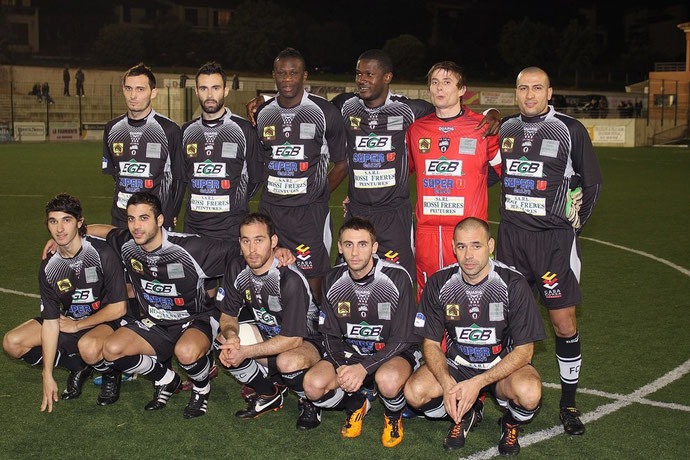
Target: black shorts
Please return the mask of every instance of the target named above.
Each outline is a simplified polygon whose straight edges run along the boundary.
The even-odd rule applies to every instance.
[[[328,203],[313,203],[309,205],[293,207],[268,204],[261,200],[259,211],[269,216],[274,223],[278,237],[278,246],[290,249],[297,259],[296,264],[302,271],[306,278],[322,278],[330,269],[330,252],[332,241],[332,223]]]
[[[579,282],[581,266],[580,250],[576,234],[573,230],[565,229],[555,229],[538,232],[527,231],[509,223],[501,223],[498,231],[497,259],[505,264],[513,267],[523,274],[533,289],[538,291],[543,305],[548,309],[558,309],[580,304],[582,300]]]
[[[175,345],[185,331],[191,328],[201,331],[208,339],[211,346],[219,332],[219,312],[214,311],[197,316],[182,324],[176,324],[168,326],[159,325],[147,318],[140,319],[127,323],[124,327],[130,329],[149,343],[154,350],[160,362],[168,361],[173,355]]]
[[[408,202],[396,208],[375,208],[358,206],[350,202],[347,206],[347,213],[346,220],[352,217],[359,217],[369,220],[374,226],[377,235],[378,249],[377,253],[381,259],[402,265],[408,272],[412,280],[416,280],[416,267],[414,251],[414,227],[413,214]]]
[[[400,354],[396,355],[406,360],[410,365],[413,372],[420,367],[421,363],[422,354],[417,344],[416,343]],[[355,354],[345,358],[345,365],[352,365],[360,363],[366,359],[368,355],[362,355]],[[326,358],[336,369],[337,364],[328,356]]]
[[[58,345],[57,350],[62,354],[79,354],[78,345],[79,340],[87,333],[90,332],[93,328],[88,329],[84,329],[73,333],[60,332],[58,338]],[[123,318],[107,322],[102,323],[94,327],[100,326],[102,324],[109,326],[114,331],[118,329],[122,325],[126,324],[126,317]],[[39,317],[32,318],[42,325],[43,323],[43,318]]]

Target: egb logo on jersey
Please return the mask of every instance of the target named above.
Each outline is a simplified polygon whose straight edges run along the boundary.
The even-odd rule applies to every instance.
[[[383,329],[383,325],[369,325],[365,320],[358,324],[347,323],[347,336],[348,338],[364,340],[376,341],[380,340]]]
[[[143,274],[144,272],[143,264],[139,261],[133,258],[130,260],[130,264],[132,268],[136,273]]]
[[[338,302],[337,306],[336,315],[342,318],[351,316],[350,302],[344,301],[342,302]]]
[[[186,145],[186,153],[188,157],[197,157],[198,151],[197,143],[191,143]]]
[[[350,123],[350,127],[354,130],[359,130],[360,128],[361,122],[361,118],[359,117],[354,116],[350,115],[349,118]]]
[[[446,317],[448,320],[455,321],[460,320],[460,305],[458,304],[447,304],[446,307]]]
[[[543,162],[531,161],[524,156],[519,159],[508,159],[506,162],[507,170],[507,174],[515,176],[539,178],[544,177],[543,168]]]
[[[269,326],[274,326],[278,325],[276,317],[267,312],[263,306],[260,310],[252,309],[255,317],[258,321]]]
[[[142,287],[145,292],[152,295],[173,296],[177,296],[178,294],[175,284],[164,284],[157,280],[150,281],[141,279],[141,283]]]
[[[269,126],[265,126],[263,129],[263,135],[262,137],[266,140],[274,140],[275,138],[275,127],[276,126],[273,125]]]
[[[430,151],[431,147],[431,139],[429,138],[420,138],[418,142],[418,146],[420,153],[427,153]]]
[[[113,155],[117,157],[122,156],[124,151],[124,147],[123,143],[113,143],[112,148]]]
[[[462,160],[448,160],[443,156],[437,159],[429,159],[425,160],[425,173],[429,175],[456,176],[460,176],[464,175],[462,171]]]
[[[151,177],[150,170],[150,164],[137,162],[134,158],[127,162],[120,162],[119,166],[121,170],[120,176],[138,177]]]
[[[56,284],[60,292],[68,292],[72,287],[71,281],[67,278],[60,280],[58,280]]]
[[[194,177],[204,177],[223,178],[227,177],[226,168],[226,163],[215,163],[208,159],[203,162],[198,163],[194,163]]]
[[[501,147],[501,151],[505,153],[511,153],[513,152],[514,142],[514,138],[510,137],[506,137],[502,142]]]
[[[448,149],[450,145],[450,138],[444,137],[440,138],[439,137],[438,145],[439,143],[439,148],[442,153],[445,153]]]

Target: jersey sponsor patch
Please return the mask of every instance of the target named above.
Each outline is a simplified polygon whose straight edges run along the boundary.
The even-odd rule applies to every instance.
[[[190,210],[197,212],[206,212],[210,213],[229,212],[230,210],[229,196],[215,196],[205,195],[191,194],[190,199]]]
[[[430,215],[460,216],[464,215],[464,197],[442,196],[423,196],[423,215]]]
[[[175,284],[164,284],[157,280],[150,281],[142,279],[141,281],[141,285],[143,289],[146,293],[154,295],[167,296],[179,296]]]
[[[269,125],[271,126],[266,126],[263,128],[262,137],[266,140],[274,140],[275,138],[275,126],[273,125]]]
[[[385,169],[361,170],[357,169],[353,170],[354,176],[354,184],[355,188],[362,188],[366,189],[390,187],[395,186],[396,182],[395,172],[395,168],[389,168]]]
[[[489,321],[504,321],[504,315],[503,304],[504,303],[500,302],[489,303]]]
[[[477,139],[471,138],[461,138],[459,145],[459,154],[475,155],[477,144]]]
[[[364,321],[358,324],[347,323],[347,337],[349,338],[365,340],[376,341],[380,340],[383,329],[383,325],[370,325]]]
[[[403,129],[403,116],[389,116],[388,119],[387,126],[387,130],[390,131],[402,131]]]
[[[278,322],[277,318],[269,313],[262,307],[259,311],[255,308],[252,308],[252,311],[257,321],[263,324],[270,326],[277,326]]]
[[[316,129],[316,125],[313,123],[300,123],[300,139],[307,140],[315,138]]]
[[[96,301],[95,297],[93,295],[93,291],[91,287],[86,289],[76,289],[72,295],[72,301],[77,304],[92,303]]]
[[[337,303],[336,316],[341,318],[350,317],[351,315],[351,311],[350,302],[348,301],[341,301]]]
[[[226,163],[215,163],[209,160],[207,160],[203,162],[194,163],[193,167],[194,177],[213,178],[224,178],[228,176],[226,172]]]
[[[161,144],[159,143],[147,143],[146,152],[145,151],[146,158],[160,159],[161,157]]]
[[[355,150],[367,152],[370,151],[390,151],[392,148],[392,136],[378,136],[373,133],[367,136],[356,136],[355,141]]]
[[[169,279],[181,279],[185,277],[183,265],[180,263],[168,263],[167,266],[167,271]]]
[[[87,283],[94,283],[98,281],[97,267],[86,267],[84,270],[85,275],[85,279]]]
[[[293,145],[286,142],[285,144],[281,145],[275,145],[271,147],[272,151],[272,158],[279,160],[305,160],[306,158],[304,145],[299,144]]]
[[[420,328],[425,326],[425,323],[426,319],[424,314],[422,313],[417,313],[415,317],[414,323],[414,327],[416,327]]]
[[[118,208],[122,209],[126,209],[128,200],[129,200],[132,195],[131,193],[118,192],[117,197],[117,202],[116,204]]]
[[[463,176],[462,167],[462,160],[448,160],[441,156],[439,159],[425,159],[425,174],[427,175],[458,176]]]
[[[237,158],[238,144],[233,142],[223,142],[221,149],[221,157],[224,158],[234,159]]]
[[[319,325],[323,325],[325,324],[326,314],[322,311],[319,312],[318,323]]]
[[[307,194],[307,178],[289,178],[268,176],[267,189],[271,194],[284,195]]]
[[[524,156],[519,159],[507,159],[506,164],[507,168],[506,175],[510,175],[524,177],[535,177],[540,178],[544,176],[543,171],[543,162],[533,161],[529,160]]]
[[[556,158],[558,153],[560,143],[558,140],[544,139],[542,142],[539,155],[553,158]]]
[[[267,302],[269,310],[277,312],[282,311],[282,307],[281,306],[279,297],[272,295],[268,295],[268,299]]]
[[[418,142],[418,148],[421,154],[422,153],[427,153],[430,151],[431,147],[431,139],[429,138],[420,138]]]
[[[377,307],[378,311],[378,315],[379,319],[384,320],[391,320],[391,303],[387,302],[382,302],[384,303],[378,303]]]
[[[513,152],[514,144],[514,138],[510,137],[506,137],[508,138],[504,138],[501,144],[501,151],[504,153],[511,153]]]
[[[459,355],[455,355],[454,362],[458,365],[476,369],[483,370],[487,370],[493,367],[501,361],[501,357],[496,357],[493,361],[489,362],[470,362],[466,360]]]
[[[193,158],[197,157],[198,152],[198,148],[197,143],[191,143],[186,145],[186,153],[188,157]]]
[[[530,215],[539,216],[546,216],[546,199],[534,197],[515,195],[510,195],[506,194],[504,203],[505,209],[509,211],[522,212]]]
[[[150,316],[156,319],[163,320],[179,320],[187,318],[190,316],[189,312],[185,310],[179,311],[167,310],[154,307],[150,305],[148,307],[148,312]],[[145,319],[141,321],[147,321]]]
[[[216,299],[217,301],[221,301],[223,300],[225,296],[225,292],[224,288],[220,287],[219,287],[216,295]]]
[[[120,174],[121,176],[134,177],[151,177],[150,168],[150,164],[143,162],[138,162],[133,159],[126,162],[119,162]]]
[[[497,343],[496,333],[495,328],[482,328],[475,324],[469,327],[456,327],[455,329],[457,342],[462,344],[477,345],[492,345]]]

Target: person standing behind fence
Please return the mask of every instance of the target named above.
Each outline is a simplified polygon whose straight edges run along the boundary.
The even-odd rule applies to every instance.
[[[70,96],[69,91],[69,84],[71,79],[69,71],[69,68],[66,64],[63,71],[63,80],[64,84],[63,95],[68,97]]]
[[[81,67],[79,67],[75,75],[76,87],[76,92],[77,96],[84,96],[84,74]]]

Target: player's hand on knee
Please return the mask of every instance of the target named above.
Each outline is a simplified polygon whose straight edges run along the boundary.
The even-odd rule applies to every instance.
[[[42,254],[42,260],[46,259],[49,253],[52,254],[56,253],[57,247],[57,243],[52,239],[50,239],[45,245]]]

